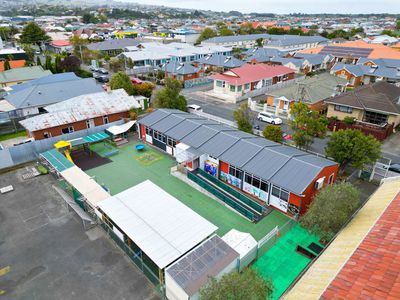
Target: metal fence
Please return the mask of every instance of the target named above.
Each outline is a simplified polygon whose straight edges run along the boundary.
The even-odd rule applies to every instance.
[[[268,234],[258,241],[258,255],[257,253],[258,258],[260,257],[277,243],[281,237],[285,235],[288,232],[295,226],[297,225],[297,222],[293,219],[289,219],[285,224],[281,226],[277,226],[271,230]]]
[[[184,81],[184,88],[190,88],[202,85],[212,84],[213,80],[206,77],[200,77],[202,78],[198,78]]]
[[[104,125],[99,126],[82,130],[67,134],[65,134],[47,139],[37,140],[23,144],[17,145],[6,149],[0,150],[0,169],[1,169],[24,163],[31,161],[36,160],[40,153],[49,150],[53,148],[55,143],[61,140],[69,140],[78,138],[103,131],[108,128],[114,125],[120,125],[124,123],[123,119],[115,122]]]

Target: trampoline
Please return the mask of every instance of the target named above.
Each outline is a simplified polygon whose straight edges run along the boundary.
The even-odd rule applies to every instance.
[[[143,151],[145,147],[144,144],[138,144],[136,145],[135,146],[136,150],[139,151]]]

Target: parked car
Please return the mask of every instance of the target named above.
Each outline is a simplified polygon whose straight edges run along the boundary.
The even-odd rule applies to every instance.
[[[36,56],[37,55],[40,55],[41,53],[41,51],[39,49],[35,51]]]
[[[98,77],[97,76],[96,80],[102,83],[106,83],[109,82],[109,78],[107,76],[103,75]]]
[[[278,125],[282,124],[282,119],[281,119],[273,114],[266,112],[260,112],[257,117],[258,120],[270,123],[270,124],[274,124]]]
[[[108,74],[109,73],[108,70],[104,69],[105,68],[101,68],[97,70],[99,71],[98,72],[102,74]]]
[[[400,173],[400,163],[393,163],[389,166],[389,170],[397,173]]]
[[[193,104],[189,104],[191,105],[187,105],[187,110],[190,112],[201,112],[203,111],[201,106]]]

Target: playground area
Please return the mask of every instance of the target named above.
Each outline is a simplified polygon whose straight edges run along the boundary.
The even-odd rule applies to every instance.
[[[275,210],[262,220],[256,224],[249,221],[218,202],[212,199],[170,174],[170,169],[177,164],[174,159],[168,155],[147,145],[141,150],[136,150],[136,145],[141,144],[137,139],[119,148],[118,153],[109,157],[111,162],[85,171],[89,175],[94,177],[98,183],[107,187],[113,196],[114,195],[148,179],[156,184],[199,214],[214,224],[219,228],[217,233],[222,236],[233,228],[245,232],[251,233],[253,237],[257,240],[261,239],[276,226],[281,226],[287,222],[289,218],[283,214]],[[98,143],[91,146],[91,150],[103,157],[109,151],[102,143]]]

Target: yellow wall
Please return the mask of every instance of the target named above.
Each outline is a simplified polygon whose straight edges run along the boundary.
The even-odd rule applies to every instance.
[[[395,127],[399,125],[400,123],[400,116],[398,115],[392,115],[390,116],[389,116],[388,120],[388,124],[390,124],[394,123],[396,125],[394,125]]]
[[[338,119],[339,120],[344,120],[345,117],[352,117],[357,119],[358,120],[362,120],[363,118],[363,110],[361,110],[353,108],[352,113],[348,113],[337,111],[334,110],[334,106],[333,104],[329,104],[328,107],[327,115],[328,119],[330,117],[336,116]]]

